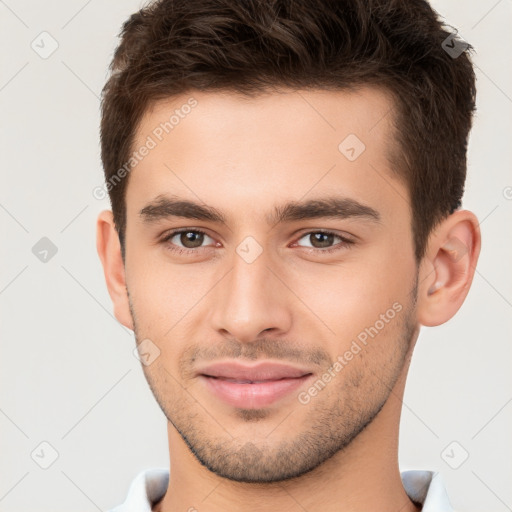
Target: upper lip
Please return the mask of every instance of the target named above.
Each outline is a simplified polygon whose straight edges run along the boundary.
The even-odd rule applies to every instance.
[[[200,369],[197,374],[220,378],[246,380],[258,381],[267,380],[277,380],[285,378],[297,378],[311,373],[310,371],[282,363],[267,361],[251,365],[247,365],[236,362],[220,362],[205,366]]]

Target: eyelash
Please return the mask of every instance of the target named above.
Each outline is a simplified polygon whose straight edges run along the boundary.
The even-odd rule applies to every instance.
[[[305,236],[319,233],[327,235],[332,235],[340,239],[341,242],[330,248],[325,249],[315,248],[306,248],[311,252],[327,254],[350,248],[355,242],[336,233],[325,230],[314,230],[302,234],[298,240],[304,238]],[[201,247],[193,249],[182,248],[168,242],[177,235],[184,233],[198,233],[206,236],[210,236],[206,232],[200,229],[179,229],[169,232],[162,240],[169,250],[179,254],[197,254],[199,249],[203,249],[206,247]]]

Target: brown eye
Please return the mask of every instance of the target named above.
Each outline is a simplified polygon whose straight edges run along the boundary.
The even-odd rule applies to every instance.
[[[187,232],[183,232],[178,235],[180,243],[186,248],[196,248],[201,246],[204,240],[204,235],[205,234],[193,231],[189,231]]]
[[[299,240],[306,240],[306,244],[297,243],[299,246],[316,250],[320,253],[327,253],[348,248],[355,243],[353,241],[340,235],[326,231],[315,231],[304,234]]]
[[[305,234],[300,240],[304,239],[310,243],[304,246],[309,247],[317,248],[319,249],[331,247],[335,243],[336,239],[342,239],[339,236],[329,232],[318,232],[313,232]]]
[[[170,249],[179,252],[186,252],[188,251],[195,252],[199,249],[206,248],[203,244],[207,242],[211,245],[215,241],[201,230],[191,229],[183,229],[181,230],[176,230],[168,234],[162,241]]]
[[[313,247],[317,248],[321,248],[330,247],[334,242],[335,235],[326,233],[321,232],[317,233],[309,234],[310,240]]]

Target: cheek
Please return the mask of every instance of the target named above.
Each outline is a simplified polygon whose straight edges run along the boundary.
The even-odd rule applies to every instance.
[[[148,337],[152,335],[157,339],[168,337],[179,331],[181,326],[187,322],[180,322],[186,319],[191,313],[196,305],[206,299],[208,291],[212,288],[218,279],[217,274],[212,268],[208,270],[200,265],[178,265],[171,263],[161,256],[157,257],[150,254],[143,258],[132,257],[129,268],[127,265],[127,285],[138,328],[140,332]]]
[[[334,266],[302,268],[295,270],[294,275],[288,274],[287,280],[294,283],[294,292],[307,304],[307,310],[300,306],[311,318],[309,324],[318,324],[319,328],[335,339],[336,350],[341,350],[361,333],[378,322],[378,328],[385,320],[386,332],[391,329],[387,326],[394,321],[397,310],[403,310],[410,299],[409,291],[413,283],[414,267],[405,261],[401,263],[399,275],[388,270],[397,264],[391,262],[392,256],[381,253],[380,257],[358,262],[354,261]],[[381,315],[385,316],[383,321]]]

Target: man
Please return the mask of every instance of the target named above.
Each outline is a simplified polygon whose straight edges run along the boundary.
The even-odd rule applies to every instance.
[[[452,511],[439,474],[428,471],[398,471],[399,421],[407,372],[420,327],[443,324],[457,312],[468,293],[481,246],[476,215],[460,208],[466,170],[466,145],[475,103],[474,74],[466,46],[444,27],[424,0],[310,1],[159,0],[148,5],[125,22],[103,94],[101,135],[102,157],[113,211],[101,212],[97,226],[97,245],[117,320],[134,331],[145,376],[168,422],[170,469],[143,470],[135,479],[120,511],[370,511]]]

